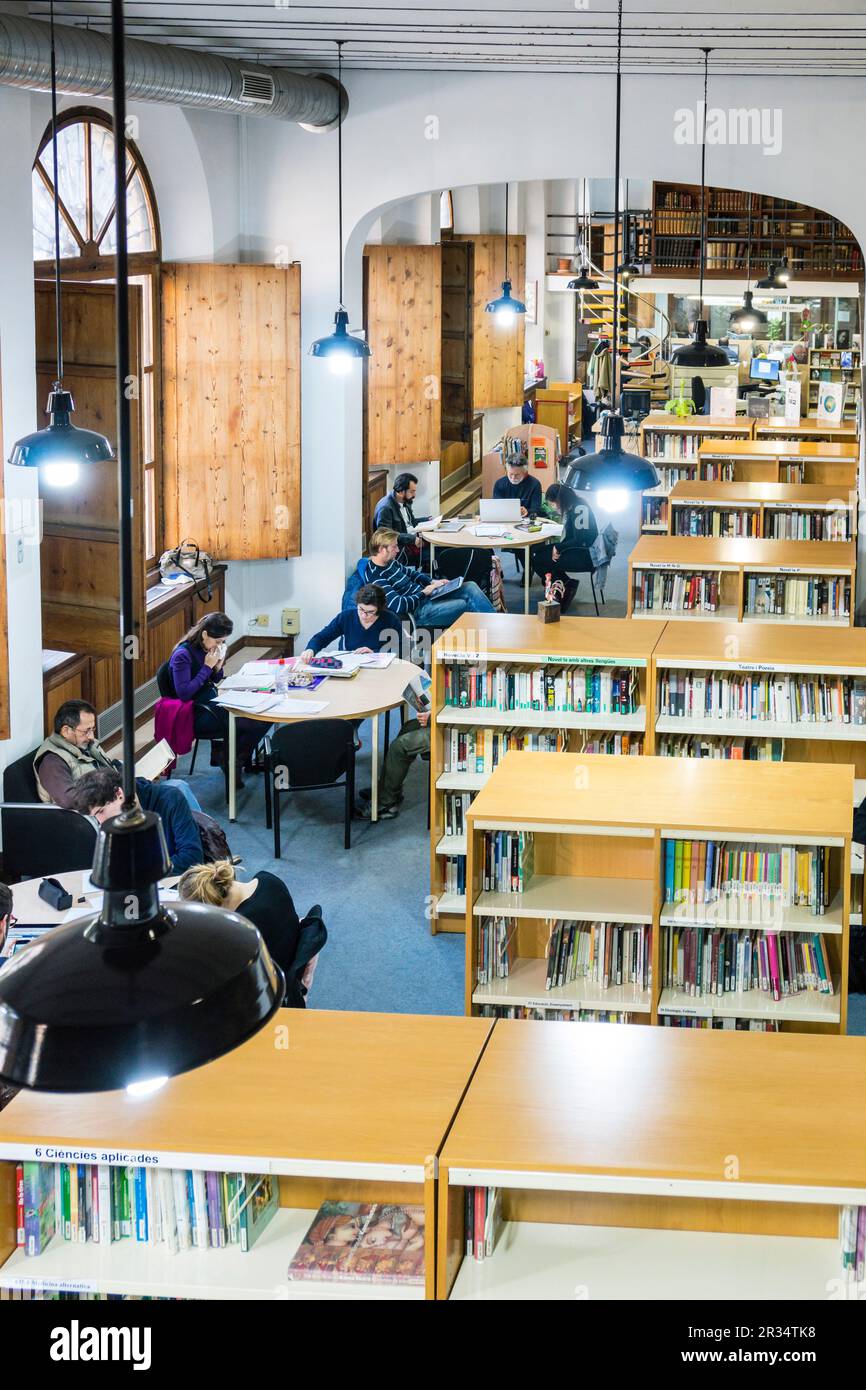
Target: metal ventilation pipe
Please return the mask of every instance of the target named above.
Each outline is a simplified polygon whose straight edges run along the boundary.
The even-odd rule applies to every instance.
[[[132,99],[205,108],[239,114],[274,117],[322,130],[337,123],[339,101],[337,83],[327,77],[308,76],[173,46],[128,39],[126,46],[127,95]],[[106,95],[111,92],[111,49],[109,37],[89,29],[56,25],[57,82],[60,91],[73,94]],[[35,90],[50,90],[50,33],[48,24],[0,12],[0,83]]]

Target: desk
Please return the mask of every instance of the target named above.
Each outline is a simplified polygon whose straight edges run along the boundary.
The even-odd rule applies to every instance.
[[[314,690],[289,690],[289,698],[304,702],[327,703],[327,709],[312,714],[280,717],[267,710],[254,715],[245,710],[234,710],[224,704],[229,714],[229,821],[236,821],[236,720],[238,716],[255,719],[266,725],[302,722],[305,718],[359,720],[372,719],[371,819],[376,822],[378,815],[378,715],[402,705],[404,688],[420,669],[410,662],[396,659],[385,669],[361,669],[353,679],[329,678]]]
[[[532,546],[542,543],[547,543],[561,534],[561,527],[558,523],[544,522],[539,532],[531,533],[525,531],[507,530],[500,536],[475,536],[471,528],[480,523],[477,518],[455,518],[463,523],[461,531],[420,530],[421,537],[431,546],[431,575],[435,562],[435,550],[437,546],[482,549],[524,549],[524,613],[529,614],[529,593],[531,578],[530,553]]]
[[[79,918],[85,903],[78,900],[86,896],[87,904],[94,912],[100,908],[104,890],[89,887],[90,869],[61,872],[53,875],[73,897],[73,906],[65,912],[59,912],[38,896],[38,890],[43,878],[29,879],[12,887],[13,901],[12,911],[18,926],[62,926]],[[178,876],[172,876],[161,881],[160,887],[173,888],[178,881]]]

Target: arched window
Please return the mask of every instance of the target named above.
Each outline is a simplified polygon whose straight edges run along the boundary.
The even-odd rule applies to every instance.
[[[110,283],[115,274],[116,232],[114,181],[114,134],[106,114],[89,108],[72,108],[58,118],[57,155],[60,216],[60,263],[63,280]],[[134,143],[127,141],[127,221],[130,282],[141,287],[142,314],[137,340],[140,345],[140,444],[143,473],[146,563],[152,570],[163,546],[161,531],[161,443],[157,427],[155,382],[159,361],[159,282],[160,238],[156,205],[148,174]],[[50,123],[42,138],[32,172],[34,269],[37,282],[47,282],[54,274],[54,170]],[[37,339],[37,362],[51,356]]]

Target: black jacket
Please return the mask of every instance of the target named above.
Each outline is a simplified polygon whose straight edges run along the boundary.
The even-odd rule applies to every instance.
[[[518,500],[529,514],[539,514],[542,509],[542,500],[541,485],[538,479],[527,473],[520,485],[513,485],[505,475],[496,480],[493,490],[493,498],[497,500]]]
[[[403,517],[398,503],[392,492],[388,492],[377,505],[374,515],[374,529],[387,528],[397,532],[401,547],[415,544],[415,537],[406,531]],[[412,506],[408,502],[404,504],[411,525],[416,525]]]
[[[564,514],[562,538],[555,543],[560,555],[559,564],[566,570],[572,568],[576,571],[589,563],[589,549],[598,536],[598,527],[591,509],[584,503],[579,503],[577,508]]]

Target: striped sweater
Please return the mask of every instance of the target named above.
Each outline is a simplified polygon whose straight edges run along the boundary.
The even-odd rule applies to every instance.
[[[368,558],[358,565],[363,584],[375,583],[385,590],[388,611],[398,616],[414,612],[422,600],[423,591],[431,582],[429,577],[420,570],[404,565],[395,559],[383,568],[376,565],[372,559]]]

